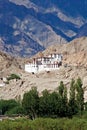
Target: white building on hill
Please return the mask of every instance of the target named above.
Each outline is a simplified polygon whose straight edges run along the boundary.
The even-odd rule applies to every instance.
[[[62,55],[60,54],[51,54],[51,55],[44,57],[42,57],[34,58],[32,63],[25,64],[25,70],[26,72],[35,73],[43,71],[49,71],[59,69],[59,66],[63,65],[62,64]]]

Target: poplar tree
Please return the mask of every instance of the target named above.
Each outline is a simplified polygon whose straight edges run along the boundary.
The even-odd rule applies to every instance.
[[[77,112],[76,98],[76,92],[75,85],[75,81],[76,80],[72,79],[70,87],[69,100],[68,111],[68,115],[72,117],[72,115],[76,114]]]
[[[61,81],[59,86],[58,89],[59,94],[58,92],[59,96],[59,109],[58,113],[60,117],[65,117],[67,114],[66,115],[67,111],[67,90],[64,85],[63,81]]]
[[[84,109],[84,92],[82,86],[83,85],[81,79],[82,78],[78,78],[76,82],[76,88],[77,92],[76,97],[78,109],[78,111],[81,115],[82,113],[82,112]]]
[[[65,118],[67,116],[68,106],[68,102],[67,93],[67,89],[68,88],[64,87],[64,91],[63,100],[63,104],[64,110],[63,108],[64,114]]]
[[[42,93],[42,96],[40,97],[39,104],[39,115],[41,116],[45,116],[46,118],[49,114],[49,104],[50,98],[50,94],[46,88]]]
[[[63,96],[64,90],[64,86],[63,81],[61,81],[59,87],[58,88],[59,94],[62,98]]]

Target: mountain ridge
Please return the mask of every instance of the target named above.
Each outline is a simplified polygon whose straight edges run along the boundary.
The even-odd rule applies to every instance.
[[[1,27],[0,34],[0,38],[2,42],[3,40],[4,46],[0,41],[0,50],[2,50],[2,46],[3,46],[3,50],[15,56],[29,57],[37,53],[38,52],[43,50],[47,48],[48,46],[62,43],[66,43],[78,37],[85,36],[87,35],[87,33],[84,26],[86,26],[87,20],[85,11],[86,12],[87,11],[86,7],[87,3],[86,1],[82,2],[82,0],[80,2],[70,1],[66,2],[66,0],[60,1],[55,0],[54,2],[53,0],[47,1],[45,0],[44,2],[41,0],[40,1],[34,0],[14,0],[1,0],[0,3],[0,29]]]

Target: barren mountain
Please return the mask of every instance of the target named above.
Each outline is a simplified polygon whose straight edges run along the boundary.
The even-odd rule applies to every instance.
[[[72,78],[76,79],[80,76],[83,82],[85,101],[87,101],[87,37],[81,37],[83,38],[76,39],[71,42],[68,44],[51,46],[47,49],[45,51],[41,52],[34,56],[35,57],[36,57],[42,53],[44,55],[46,55],[50,53],[62,53],[63,55],[63,63],[59,70],[55,71],[52,71],[48,73],[47,72],[43,72],[35,74],[31,74],[24,71],[24,65],[26,61],[30,60],[31,59],[27,59],[15,58],[4,53],[0,52],[0,77],[6,77],[10,75],[11,74],[15,74],[19,75],[21,79],[19,80],[11,80],[10,79],[9,84],[6,84],[2,87],[0,87],[0,98],[5,99],[9,99],[14,98],[18,99],[23,97],[23,94],[31,89],[31,87],[37,87],[40,95],[44,89],[48,89],[50,92],[56,89],[61,81],[63,81],[65,85],[69,88],[69,84]]]
[[[63,63],[65,63],[75,65],[73,64],[77,65],[76,64],[81,66],[82,65],[87,66],[87,37],[80,37],[82,38],[78,38],[72,41],[68,44],[58,45],[53,46],[53,45],[47,48],[43,53],[43,54],[47,55],[47,54],[56,52],[57,53],[62,53],[63,55]]]
[[[11,74],[14,73],[21,72],[23,68],[24,62],[26,60],[19,58],[17,58],[13,57],[6,53],[2,52],[0,52],[0,78],[5,77],[6,77]]]
[[[7,52],[12,55],[16,56],[29,57],[35,54],[40,51],[44,50],[45,49],[50,45],[66,43],[77,37],[86,36],[87,36],[86,28],[87,20],[87,1],[85,0],[75,1],[77,0],[48,0],[50,1],[44,0],[0,0],[0,50]]]

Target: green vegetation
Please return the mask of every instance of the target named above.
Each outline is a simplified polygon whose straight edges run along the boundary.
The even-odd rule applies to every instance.
[[[42,97],[41,95],[40,98],[36,87],[33,87],[29,92],[25,93],[21,102],[20,102],[13,100],[1,100],[0,103],[0,110],[1,114],[6,115],[11,115],[9,116],[16,115],[20,115],[24,116],[27,115],[29,119],[24,118],[21,118],[17,120],[7,120],[0,122],[0,130],[87,130],[87,120],[86,122],[87,116],[87,103],[84,103],[84,94],[82,86],[82,82],[80,78],[79,78],[75,81],[73,78],[70,85],[70,90],[68,95],[67,90],[67,89],[63,82],[61,81],[59,86],[58,87],[54,92],[50,93],[49,94],[48,90],[44,90],[42,93]]]
[[[24,108],[21,106],[17,106],[13,108],[6,112],[5,114],[9,116],[13,116],[22,115],[26,114]]]
[[[23,99],[22,104],[27,113],[30,117],[31,119],[35,119],[37,116],[38,111],[39,107],[39,98],[37,90],[37,88],[33,87],[35,88],[32,88],[29,92],[24,94],[24,98]]]
[[[22,111],[24,111],[21,105],[16,101],[12,99],[10,100],[0,100],[0,114],[2,115],[6,115],[19,114],[23,114]]]
[[[13,79],[21,79],[19,75],[15,74],[11,74],[7,79],[9,81]]]
[[[36,87],[34,87],[28,92],[24,94],[23,99],[19,104],[16,100],[11,100],[5,101],[7,100],[1,100],[0,103],[0,111],[3,115],[6,114],[10,115],[13,114],[19,114],[28,115],[30,119],[34,119],[38,117],[49,117],[53,118],[66,117],[72,118],[72,117],[77,114],[81,116],[84,110],[84,105],[86,110],[87,110],[87,103],[84,104],[84,100],[83,96],[84,96],[82,85],[82,82],[80,78],[79,78],[75,81],[73,78],[70,85],[70,91],[68,95],[67,93],[67,89],[61,80],[59,87],[54,92],[50,93],[49,94],[48,90],[44,90],[42,93],[42,97],[41,95],[40,98]],[[10,76],[12,77],[16,77],[18,76],[12,75]]]
[[[36,88],[32,88],[28,93],[25,93],[23,99],[22,104],[27,113],[31,119],[35,119],[37,117],[50,117],[54,118],[63,117],[67,117],[72,118],[74,114],[75,115],[78,114],[82,114],[82,113],[84,110],[84,100],[83,96],[84,96],[82,85],[82,82],[80,78],[79,77],[76,81],[76,82],[72,79],[70,87],[69,100],[68,98],[67,89],[63,83],[62,81],[61,81],[59,86],[56,91],[55,91],[51,93],[48,92],[48,90],[44,90],[41,97],[38,96],[38,93]]]
[[[56,119],[46,118],[38,118],[32,121],[28,119],[24,118],[22,118],[15,120],[5,120],[1,122],[0,123],[0,130],[87,130],[87,123],[86,118],[82,118],[84,117],[80,118],[75,117],[71,119],[65,118]]]

